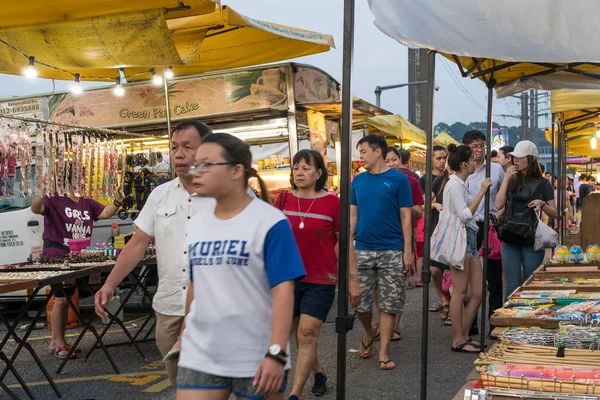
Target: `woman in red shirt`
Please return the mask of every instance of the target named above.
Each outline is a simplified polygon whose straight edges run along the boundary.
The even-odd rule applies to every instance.
[[[315,380],[311,393],[322,396],[327,391],[326,384],[327,378],[317,359],[317,343],[321,326],[326,319],[334,301],[338,270],[336,248],[338,243],[340,202],[338,197],[328,193],[325,189],[328,175],[324,159],[319,152],[312,150],[301,150],[294,156],[291,180],[293,191],[281,193],[273,204],[285,213],[290,223],[306,270],[306,276],[303,281],[296,284],[293,328],[297,338],[298,352],[294,382],[289,399],[296,400],[300,398],[304,386],[312,369]]]

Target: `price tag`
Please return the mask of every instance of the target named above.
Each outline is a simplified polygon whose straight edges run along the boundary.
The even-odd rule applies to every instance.
[[[39,259],[42,255],[43,251],[43,247],[41,246],[32,246],[31,249],[31,261],[35,261]]]
[[[117,249],[123,249],[125,245],[125,239],[124,235],[119,235],[114,238],[114,248]]]

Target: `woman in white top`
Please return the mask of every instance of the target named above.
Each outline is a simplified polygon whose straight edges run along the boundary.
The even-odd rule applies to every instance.
[[[482,268],[477,247],[477,226],[474,216],[478,207],[486,192],[491,185],[491,181],[488,177],[483,181],[480,191],[469,206],[469,191],[465,184],[467,177],[475,172],[475,164],[473,156],[473,151],[469,146],[449,144],[448,166],[455,173],[450,176],[443,193],[443,204],[444,210],[458,217],[466,227],[467,237],[467,245],[464,269],[451,267],[452,281],[452,295],[450,303],[450,313],[452,320],[453,342],[451,347],[452,351],[468,353],[480,353],[480,344],[468,336],[472,322],[476,316],[482,299]]]
[[[190,168],[196,193],[201,196],[216,198],[216,206],[196,214],[190,222],[187,233],[191,283],[187,294],[186,315],[182,337],[177,379],[177,400],[227,400],[232,393],[238,398],[265,399],[283,399],[288,367],[288,341],[292,323],[295,281],[303,278],[305,274],[300,255],[289,223],[284,214],[264,201],[250,197],[247,192],[247,178],[258,175],[251,167],[252,156],[247,145],[233,135],[218,133],[206,137],[196,153],[195,167]]]

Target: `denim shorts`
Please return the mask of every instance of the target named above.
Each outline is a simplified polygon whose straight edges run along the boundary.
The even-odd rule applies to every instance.
[[[298,318],[303,314],[313,317],[325,322],[335,299],[336,285],[318,284],[303,282],[296,283],[295,294],[294,318]]]
[[[209,374],[183,367],[178,367],[177,376],[177,389],[207,390],[229,390],[239,399],[264,399],[264,396],[255,394],[258,386],[253,386],[254,377],[244,378],[230,378],[217,376]],[[284,376],[282,386],[279,392],[285,392],[288,378],[288,371],[286,370]]]
[[[467,225],[466,229],[467,237],[467,241],[466,256],[467,258],[472,257],[480,257],[479,252],[477,248],[477,230]]]

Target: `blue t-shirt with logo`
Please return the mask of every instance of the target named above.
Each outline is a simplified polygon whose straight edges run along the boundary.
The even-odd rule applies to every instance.
[[[352,182],[351,195],[351,205],[357,206],[357,221],[355,247],[358,250],[393,250],[404,251],[404,243],[400,215],[400,208],[413,207],[412,194],[408,178],[404,174],[392,169],[379,174],[373,174],[367,171],[356,176]]]

